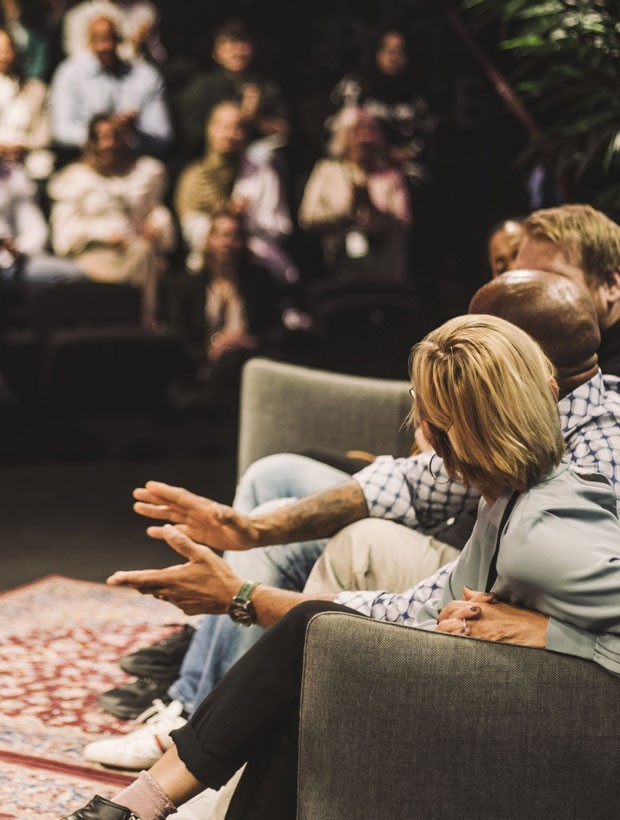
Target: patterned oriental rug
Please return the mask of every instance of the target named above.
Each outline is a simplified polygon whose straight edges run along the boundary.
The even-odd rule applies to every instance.
[[[175,633],[181,624],[196,621],[171,605],[130,590],[56,576],[51,576],[0,594],[0,819],[56,820],[88,801],[95,792],[109,798],[134,779],[132,775],[91,764],[83,760],[80,749],[103,733],[124,733],[136,727],[134,723],[117,719],[99,708],[96,698],[99,693],[132,680],[118,665],[119,657]]]

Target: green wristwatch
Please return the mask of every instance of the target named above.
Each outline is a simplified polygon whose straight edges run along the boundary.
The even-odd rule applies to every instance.
[[[258,582],[246,581],[242,585],[239,591],[234,597],[228,608],[228,614],[235,623],[248,628],[256,622],[256,612],[251,601],[251,596]]]

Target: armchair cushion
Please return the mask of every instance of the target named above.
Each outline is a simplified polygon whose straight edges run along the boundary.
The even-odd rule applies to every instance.
[[[239,475],[258,458],[280,452],[305,453],[344,453],[349,450],[360,450],[375,454],[408,455],[413,436],[403,423],[411,406],[407,381],[379,379],[348,375],[259,357],[247,361],[242,374],[238,460]]]

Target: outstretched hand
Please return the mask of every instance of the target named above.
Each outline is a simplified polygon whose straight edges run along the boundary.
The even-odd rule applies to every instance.
[[[436,630],[447,633],[478,638],[484,640],[501,642],[532,647],[544,648],[546,644],[546,636],[548,621],[548,616],[510,604],[497,601],[492,593],[479,592],[463,587],[463,600],[456,600],[447,604],[439,615]]]
[[[132,494],[136,501],[133,506],[135,512],[148,518],[176,524],[179,531],[201,544],[207,544],[221,550],[243,550],[255,546],[258,536],[257,528],[250,517],[239,513],[231,507],[194,494],[185,489],[154,481],[148,481],[144,487],[135,489]],[[148,526],[147,533],[150,537],[167,540],[164,526]]]
[[[229,604],[242,585],[242,579],[235,575],[226,562],[209,548],[196,543],[176,527],[169,524],[158,528],[171,548],[184,558],[186,562],[162,569],[127,571],[117,571],[106,580],[108,584],[133,588],[144,594],[150,594],[174,604],[188,614],[222,614],[226,612]]]

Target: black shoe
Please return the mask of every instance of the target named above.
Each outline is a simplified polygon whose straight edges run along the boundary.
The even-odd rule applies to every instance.
[[[122,657],[119,662],[122,669],[129,674],[141,678],[148,678],[152,680],[165,680],[169,682],[175,680],[188,647],[195,630],[191,625],[185,625],[182,629],[169,637],[159,641],[152,645]]]
[[[75,812],[61,820],[139,820],[141,819],[128,808],[115,803],[100,796],[96,795],[90,802]]]
[[[166,705],[171,701],[166,692],[177,676],[164,680],[154,680],[147,678],[140,678],[133,682],[120,687],[113,688],[99,695],[97,699],[100,706],[106,711],[122,719],[130,720],[136,718],[151,706],[153,700],[160,698]]]

